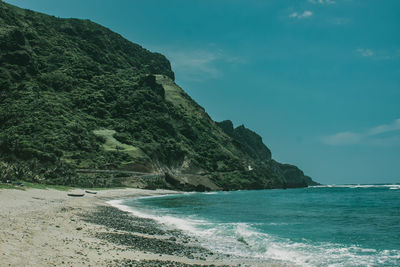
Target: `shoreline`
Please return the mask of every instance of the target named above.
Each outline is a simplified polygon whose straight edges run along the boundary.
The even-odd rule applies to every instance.
[[[201,246],[199,242],[178,229],[169,228],[151,219],[140,218],[110,205],[107,201],[127,198],[182,193],[177,191],[166,190],[114,189],[101,190],[96,194],[87,194],[83,197],[68,197],[68,193],[76,193],[77,190],[67,191],[60,191],[53,189],[30,189],[24,190],[0,189],[0,245],[0,261],[6,266],[152,266],[239,266],[284,266],[284,264],[273,262],[256,262],[246,259],[233,259],[226,255],[217,254]]]

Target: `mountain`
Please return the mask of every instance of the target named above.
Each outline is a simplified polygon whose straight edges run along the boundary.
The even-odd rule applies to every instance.
[[[270,150],[264,145],[260,136],[243,126],[234,128],[231,121],[214,122],[206,112],[174,82],[174,75],[169,62],[163,55],[149,51],[102,26],[88,20],[64,19],[18,8],[0,1],[0,175],[2,179],[19,179],[45,183],[94,186],[133,185],[139,180],[143,187],[166,187],[187,190],[217,190],[303,187],[314,182],[295,166],[278,163],[272,159]],[[159,174],[165,178],[156,180],[136,179],[134,172]]]

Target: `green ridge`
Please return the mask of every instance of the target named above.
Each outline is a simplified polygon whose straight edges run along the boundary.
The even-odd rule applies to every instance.
[[[174,75],[169,62],[163,55],[149,51],[102,26],[88,20],[62,19],[31,11],[18,8],[0,1],[0,179],[16,179],[34,182],[80,186],[121,186],[132,183],[129,177],[111,177],[104,175],[77,174],[74,170],[79,168],[96,169],[127,170],[154,173],[168,173],[170,186],[187,190],[220,189],[242,189],[296,187],[306,186],[312,182],[298,167],[278,163],[271,159],[271,153],[257,134],[242,126],[234,129],[231,122],[215,123],[201,107],[174,82]],[[151,184],[152,189],[158,185]]]

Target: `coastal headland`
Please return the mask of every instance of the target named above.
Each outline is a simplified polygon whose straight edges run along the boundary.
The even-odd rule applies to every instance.
[[[264,143],[261,136],[243,125],[237,126],[230,120],[215,122],[206,111],[177,84],[170,62],[164,55],[147,50],[105,27],[88,20],[76,19],[64,19],[20,8],[0,1],[0,181],[15,180],[35,183],[79,187],[137,187],[149,189],[158,188],[187,191],[236,190],[253,189],[299,188],[317,184],[299,168],[291,164],[281,163],[274,159],[270,150]]]

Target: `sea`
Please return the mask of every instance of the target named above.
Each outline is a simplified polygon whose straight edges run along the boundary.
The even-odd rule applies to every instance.
[[[190,235],[194,236],[206,247],[216,252],[227,253],[235,256],[263,260],[276,260],[303,266],[400,266],[400,184],[382,184],[378,185],[331,185],[294,189],[259,190],[197,193],[187,193],[119,200],[112,200],[111,204],[121,209],[132,212],[134,215],[154,219],[161,223],[178,228]]]

